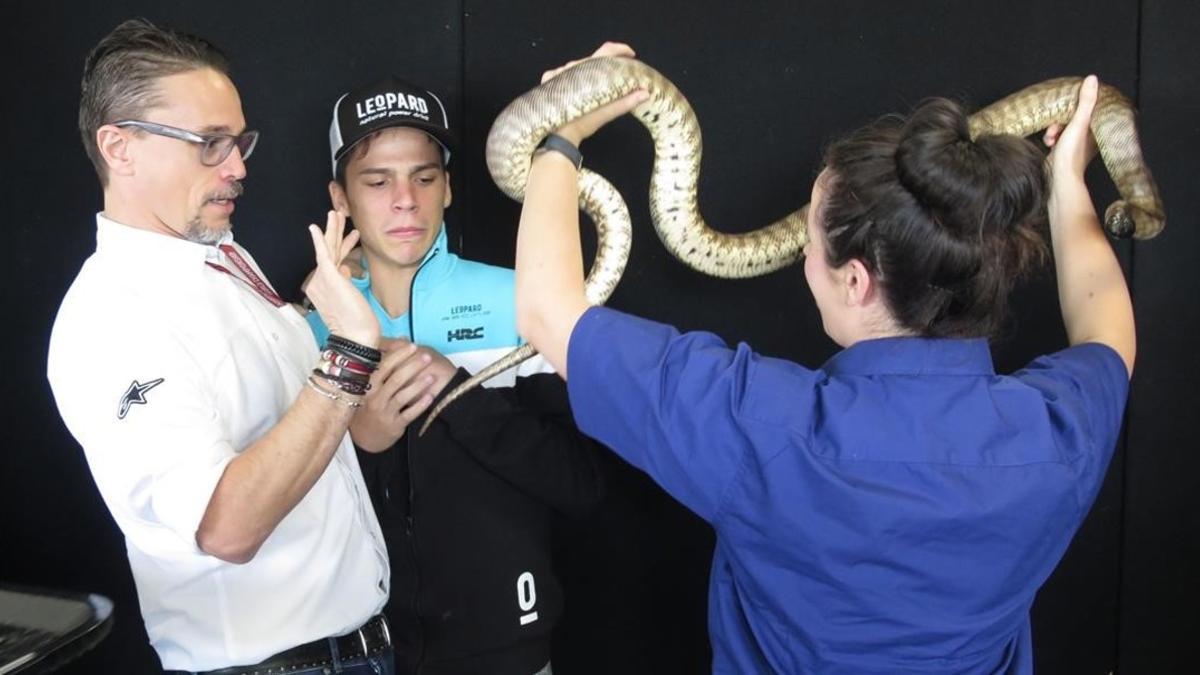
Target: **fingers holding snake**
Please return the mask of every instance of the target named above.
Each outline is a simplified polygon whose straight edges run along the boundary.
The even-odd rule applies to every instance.
[[[1113,236],[1146,239],[1156,236],[1165,226],[1165,214],[1156,184],[1143,157],[1136,124],[1136,113],[1130,101],[1112,86],[1100,83],[1095,108],[1091,117],[1091,129],[1101,157],[1122,199],[1111,203],[1105,212],[1105,227]],[[1048,141],[1055,139],[1074,114],[1083,77],[1052,79],[1023,89],[980,110],[969,118],[972,136],[1004,133],[1025,136],[1049,129]]]

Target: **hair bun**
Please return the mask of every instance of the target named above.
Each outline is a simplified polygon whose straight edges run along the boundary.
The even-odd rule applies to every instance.
[[[954,234],[968,234],[963,230],[978,228],[980,207],[989,195],[991,167],[983,149],[970,138],[966,115],[960,105],[947,99],[931,99],[919,105],[901,130],[895,156],[897,176],[901,184],[930,214],[934,220]]]
[[[967,116],[961,105],[946,99],[931,99],[919,105],[901,131],[895,157],[897,176],[900,182],[951,236],[979,238],[991,234],[1004,234],[1011,225],[1025,224],[1038,219],[1044,203],[1044,154],[1026,139],[1011,135],[988,135],[971,140]]]
[[[998,135],[971,140],[966,112],[959,104],[943,99],[931,99],[919,105],[908,118],[886,117],[831,146],[825,155],[829,177],[821,221],[824,228],[826,260],[834,268],[858,258],[879,281],[889,310],[897,324],[919,335],[937,337],[967,337],[993,334],[1003,317],[1006,298],[1011,285],[1045,250],[1034,223],[1044,216],[1045,175],[1043,151],[1024,138]]]

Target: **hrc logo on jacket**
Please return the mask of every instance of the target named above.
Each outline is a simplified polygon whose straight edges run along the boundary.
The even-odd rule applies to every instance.
[[[461,341],[466,340],[475,340],[484,338],[484,327],[480,326],[473,328],[462,328],[447,331],[447,342]]]

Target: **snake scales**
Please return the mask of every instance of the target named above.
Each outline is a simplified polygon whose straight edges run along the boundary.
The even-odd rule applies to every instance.
[[[499,114],[488,136],[486,151],[488,168],[496,184],[511,198],[522,202],[532,154],[544,137],[567,122],[642,87],[650,96],[633,113],[651,134],[656,149],[649,193],[651,217],[658,235],[671,254],[701,273],[724,278],[745,278],[769,273],[796,262],[807,240],[805,221],[807,205],[758,230],[742,234],[725,234],[709,228],[698,210],[697,190],[702,148],[699,124],[684,94],[657,71],[634,59],[606,57],[585,60],[514,100]],[[1143,159],[1132,104],[1116,89],[1102,83],[1091,125],[1102,159],[1121,196],[1105,212],[1104,227],[1116,237],[1152,238],[1163,229],[1165,217],[1157,187]],[[603,304],[612,293],[624,270],[631,242],[631,219],[622,197],[605,178],[585,168],[579,174],[580,208],[594,221],[598,234],[597,256],[584,286],[590,304]],[[1082,77],[1064,77],[1032,85],[978,111],[969,118],[971,137],[992,134],[1032,135],[1055,123],[1066,123],[1073,114]],[[532,345],[525,345],[485,368],[444,397],[426,419],[422,433],[444,408],[471,388],[535,355]]]

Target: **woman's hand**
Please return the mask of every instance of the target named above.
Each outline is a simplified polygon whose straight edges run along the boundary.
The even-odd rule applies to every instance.
[[[589,137],[606,124],[616,118],[629,112],[648,98],[647,92],[641,88],[619,99],[611,102],[559,128],[555,133],[578,147],[583,140]],[[603,43],[591,56],[572,61],[543,73],[540,82],[545,83],[573,66],[590,58],[603,57],[617,57],[634,58],[635,51],[627,44],[612,41]]]
[[[1092,116],[1098,96],[1098,79],[1093,75],[1089,75],[1081,84],[1075,111],[1068,125],[1055,124],[1048,128],[1043,137],[1044,143],[1052,149],[1049,159],[1052,179],[1057,183],[1057,178],[1068,179],[1082,178],[1087,166],[1097,154],[1097,145],[1090,128]]]

